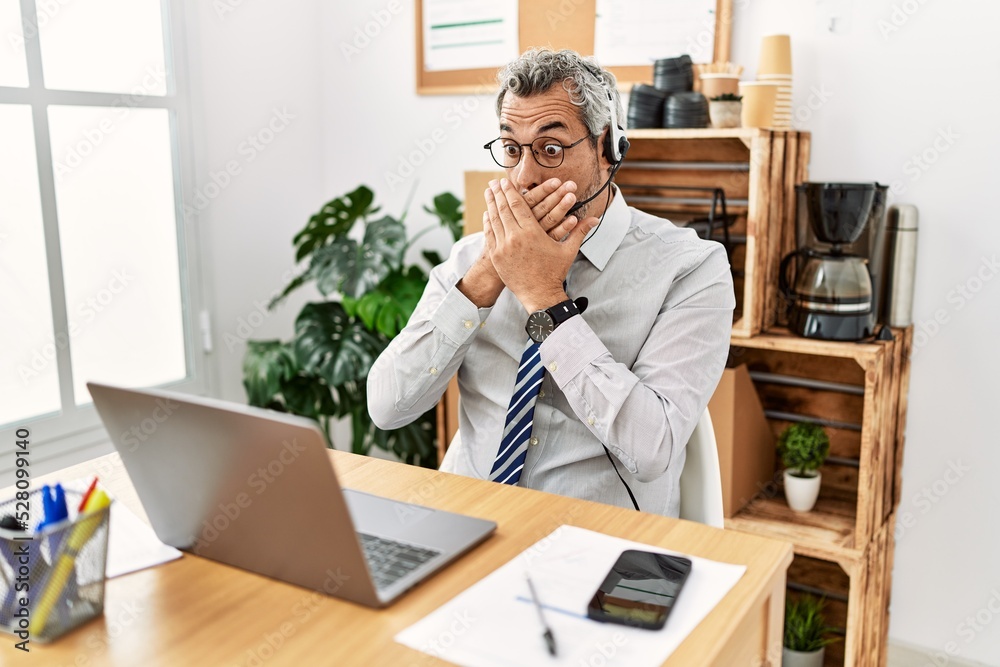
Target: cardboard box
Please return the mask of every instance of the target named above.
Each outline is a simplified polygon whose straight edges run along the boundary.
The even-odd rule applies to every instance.
[[[749,374],[748,367],[744,364],[734,368],[727,368],[708,406],[714,426],[719,456],[723,489],[724,517],[729,518],[736,514],[771,482],[775,468],[775,439],[767,420],[758,395]]]

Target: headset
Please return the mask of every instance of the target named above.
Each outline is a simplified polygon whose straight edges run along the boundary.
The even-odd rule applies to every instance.
[[[606,91],[610,118],[609,129],[604,138],[603,147],[604,156],[612,166],[607,180],[598,191],[586,199],[578,202],[570,209],[567,215],[572,214],[593,200],[608,188],[621,165],[628,151],[630,144],[626,136],[624,128],[620,124],[617,113],[617,108],[609,85],[600,69],[595,65],[586,60],[582,60],[583,65]]]

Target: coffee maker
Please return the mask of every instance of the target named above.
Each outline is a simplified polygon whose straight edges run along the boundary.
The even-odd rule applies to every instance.
[[[829,340],[858,341],[874,335],[880,305],[879,301],[884,280],[883,269],[884,220],[888,188],[877,183],[832,183],[808,182],[796,186],[798,249],[782,259],[779,274],[779,288],[789,303],[788,326],[793,332],[805,337]]]

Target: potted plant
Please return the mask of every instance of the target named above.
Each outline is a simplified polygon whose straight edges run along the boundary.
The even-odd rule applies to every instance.
[[[397,218],[387,215],[376,216],[373,191],[363,185],[324,204],[293,239],[297,260],[304,268],[267,307],[272,308],[297,288],[313,282],[325,300],[305,304],[297,317],[293,340],[249,341],[243,365],[243,381],[251,405],[312,417],[329,433],[332,419],[350,417],[352,430],[352,452],[367,454],[373,445],[393,453],[405,462],[436,468],[435,425],[434,409],[400,430],[384,431],[374,426],[367,411],[366,377],[375,359],[406,324],[425,288],[429,276],[423,266],[405,263],[407,251],[419,236],[443,225],[457,242],[462,233],[461,201],[448,192],[434,198],[432,207],[423,208],[438,221],[407,240],[405,213]],[[443,260],[435,251],[422,252],[423,264],[432,267]]]
[[[787,599],[785,613],[782,667],[823,667],[825,647],[837,640],[829,635],[834,628],[827,626],[824,614],[825,600],[804,593],[795,600]]]
[[[741,103],[742,97],[731,93],[725,93],[711,98],[709,104],[709,114],[713,128],[732,128],[739,127],[741,122]]]
[[[830,440],[820,424],[802,422],[791,425],[783,431],[779,438],[778,447],[779,453],[786,468],[784,472],[784,486],[786,499],[790,508],[798,512],[809,512],[815,504],[820,489],[821,475],[818,469],[824,462],[829,451]]]

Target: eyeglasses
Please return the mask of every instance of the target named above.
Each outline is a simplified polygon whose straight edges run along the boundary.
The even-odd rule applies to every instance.
[[[528,144],[519,144],[512,139],[500,137],[484,145],[484,149],[488,150],[496,163],[506,169],[513,168],[520,162],[524,147],[530,148],[535,161],[541,166],[547,168],[557,168],[563,163],[565,151],[581,143],[591,135],[587,135],[570,145],[564,145],[554,138],[548,137],[540,137]]]

